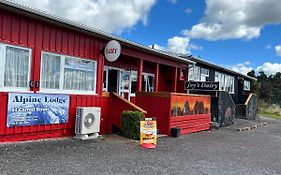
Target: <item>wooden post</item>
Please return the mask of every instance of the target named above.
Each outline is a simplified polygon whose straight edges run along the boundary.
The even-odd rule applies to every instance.
[[[176,92],[177,88],[177,67],[175,67],[174,74],[173,88],[173,92]]]
[[[142,79],[143,65],[143,59],[140,59],[139,62],[138,74],[137,87],[137,91],[140,91],[138,92],[142,91]]]
[[[155,68],[154,73],[155,75],[154,80],[154,92],[158,92],[159,82],[159,63],[155,63]]]
[[[97,84],[96,88],[97,86],[96,92],[98,95],[102,95],[103,89],[103,79],[104,63],[104,57],[102,56],[101,55],[98,61],[97,68]]]

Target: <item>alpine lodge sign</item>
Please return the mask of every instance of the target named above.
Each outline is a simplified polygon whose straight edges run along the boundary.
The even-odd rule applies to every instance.
[[[196,90],[211,91],[218,91],[219,89],[219,82],[209,82],[193,81],[186,81],[185,84],[185,90]]]

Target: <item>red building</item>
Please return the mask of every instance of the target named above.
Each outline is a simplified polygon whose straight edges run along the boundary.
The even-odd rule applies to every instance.
[[[124,110],[129,109],[143,110],[133,104],[125,101],[120,97],[110,95],[105,92],[113,92],[133,102],[136,102],[135,92],[171,92],[184,93],[184,80],[186,80],[189,60],[156,50],[97,30],[92,28],[14,3],[7,1],[0,1],[0,8],[0,99],[1,103],[0,112],[0,141],[11,141],[53,137],[69,136],[74,134],[75,119],[76,107],[101,107],[101,123],[100,125],[101,133],[111,133],[112,125],[118,125],[120,113]],[[59,124],[16,126],[9,126],[7,119],[9,105],[8,98],[11,93],[24,94],[69,94],[68,121]],[[117,40],[121,45],[121,55],[116,61],[112,62],[107,61],[103,55],[103,49],[110,40]]]

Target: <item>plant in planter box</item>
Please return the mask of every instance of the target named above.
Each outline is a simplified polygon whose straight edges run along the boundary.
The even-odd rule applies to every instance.
[[[140,121],[144,119],[144,116],[142,112],[136,111],[123,111],[121,117],[121,130],[123,134],[127,137],[131,139],[139,139],[140,133]]]

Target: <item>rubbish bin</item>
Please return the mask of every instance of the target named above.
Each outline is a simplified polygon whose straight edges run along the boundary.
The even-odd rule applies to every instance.
[[[177,127],[175,128],[171,128],[171,136],[174,137],[179,137],[180,135],[181,128]]]

